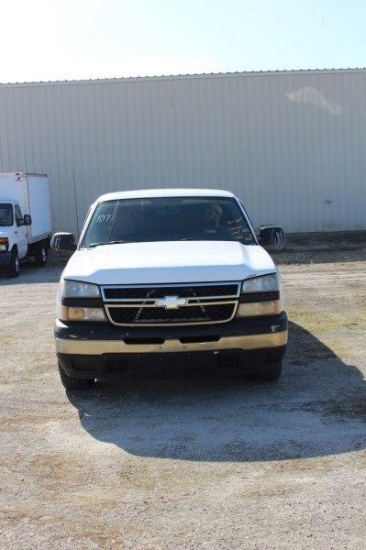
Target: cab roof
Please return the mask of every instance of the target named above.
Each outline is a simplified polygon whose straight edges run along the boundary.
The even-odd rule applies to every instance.
[[[158,189],[132,190],[126,191],[122,191],[105,194],[99,197],[95,202],[102,202],[112,200],[143,198],[166,197],[216,197],[214,198],[223,197],[236,197],[230,192],[225,190],[209,189],[201,189],[179,188],[163,189]]]

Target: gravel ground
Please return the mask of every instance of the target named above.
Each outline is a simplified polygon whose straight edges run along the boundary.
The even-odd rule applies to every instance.
[[[24,267],[18,280],[11,280],[0,274],[1,324],[0,341],[1,397],[0,498],[1,504],[0,549],[71,549],[195,550],[274,549],[365,549],[366,532],[366,454],[365,332],[366,322],[366,249],[361,243],[356,247],[290,248],[276,255],[284,278],[290,322],[290,341],[282,379],[274,384],[261,384],[241,378],[196,378],[129,380],[116,384],[99,384],[92,392],[66,394],[57,375],[53,339],[53,319],[56,288],[63,261],[53,259],[46,268]]]

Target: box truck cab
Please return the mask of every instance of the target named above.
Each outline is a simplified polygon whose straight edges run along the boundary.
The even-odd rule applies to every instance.
[[[41,266],[46,263],[50,243],[51,231],[51,218],[49,184],[47,176],[40,174],[30,174],[18,172],[9,174],[0,174],[0,266],[5,267],[9,276],[18,277],[20,263],[31,257],[37,265]]]

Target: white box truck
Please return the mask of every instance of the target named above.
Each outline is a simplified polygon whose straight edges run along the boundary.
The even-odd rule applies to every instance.
[[[19,264],[29,258],[33,258],[36,264],[41,266],[46,263],[51,237],[51,215],[49,181],[45,174],[34,174],[19,172],[0,174],[0,266],[5,267],[10,277],[17,277],[19,273]]]

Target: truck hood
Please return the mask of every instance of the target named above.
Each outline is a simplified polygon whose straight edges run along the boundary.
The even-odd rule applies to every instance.
[[[237,242],[209,241],[170,241],[168,242],[131,243],[100,246],[94,248],[77,250],[70,259],[63,273],[63,278],[99,284],[135,284],[199,282],[230,281],[242,280],[248,277],[274,272],[276,268],[269,254],[260,245],[243,245]]]

